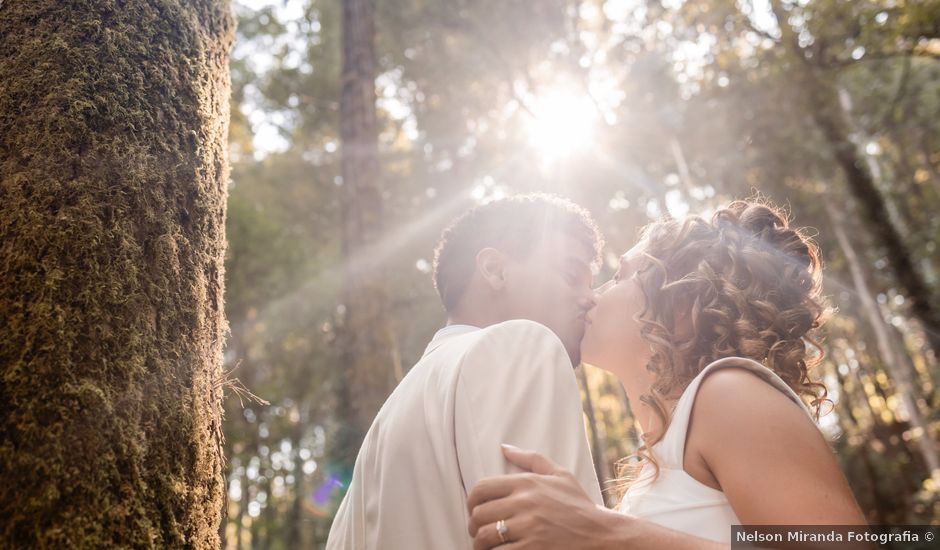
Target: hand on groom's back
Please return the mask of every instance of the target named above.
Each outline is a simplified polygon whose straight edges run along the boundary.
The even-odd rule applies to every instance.
[[[507,461],[526,472],[485,478],[475,485],[469,494],[467,502],[470,518],[468,533],[474,538],[474,550],[490,549],[508,543],[515,549],[532,548],[544,549],[603,548],[603,543],[621,540],[614,538],[629,518],[595,504],[572,474],[539,453],[504,445],[503,453]],[[497,524],[501,520],[505,523],[502,541],[500,537]]]

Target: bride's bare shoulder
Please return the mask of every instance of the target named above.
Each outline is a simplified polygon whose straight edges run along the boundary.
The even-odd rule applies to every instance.
[[[864,523],[864,518],[859,511],[833,453],[822,433],[800,405],[758,375],[742,369],[731,368],[708,374],[702,382],[693,406],[694,427],[690,432],[688,444],[699,454],[742,521],[749,523],[835,524],[840,523]]]
[[[793,431],[814,433],[818,431],[803,407],[759,375],[749,370],[741,368],[721,368],[709,373],[702,379],[693,404],[692,415],[698,427],[707,430],[734,428],[745,432],[776,430],[785,425],[789,433]]]
[[[738,460],[761,460],[764,453],[772,453],[782,434],[791,442],[806,441],[819,436],[814,425],[796,403],[754,372],[743,368],[720,368],[707,373],[700,383],[693,402],[684,452],[684,469],[703,484],[721,490],[721,485],[715,470],[723,464]]]

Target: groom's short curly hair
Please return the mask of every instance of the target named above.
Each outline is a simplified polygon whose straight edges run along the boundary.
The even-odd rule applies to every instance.
[[[435,249],[433,271],[435,287],[447,312],[454,310],[465,292],[475,268],[476,257],[480,250],[491,247],[521,259],[531,252],[541,240],[557,234],[554,230],[574,237],[594,251],[594,266],[599,263],[603,239],[590,213],[582,207],[560,196],[538,193],[505,197],[473,208],[456,219],[443,233]]]

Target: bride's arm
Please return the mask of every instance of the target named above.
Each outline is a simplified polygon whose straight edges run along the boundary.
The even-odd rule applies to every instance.
[[[693,407],[688,446],[701,457],[743,524],[814,525],[868,525],[825,439],[806,413],[782,393],[751,373],[738,369],[723,369],[706,377],[701,385]]]

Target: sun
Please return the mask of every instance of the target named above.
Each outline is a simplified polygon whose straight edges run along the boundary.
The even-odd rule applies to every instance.
[[[527,139],[530,146],[537,151],[543,161],[550,162],[562,159],[579,150],[583,150],[591,145],[594,137],[594,129],[597,117],[597,110],[590,98],[563,90],[554,90],[536,99],[531,109],[533,115],[529,120],[527,127]]]

